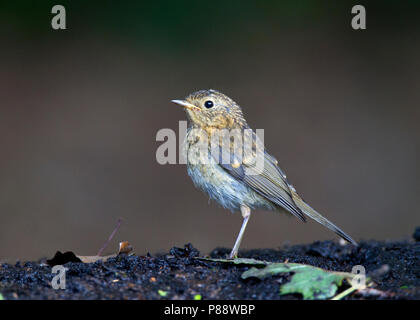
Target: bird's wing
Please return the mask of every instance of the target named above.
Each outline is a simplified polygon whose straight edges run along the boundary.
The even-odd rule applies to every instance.
[[[229,148],[219,148],[219,164],[229,173],[234,177],[242,181],[259,194],[276,204],[282,207],[303,221],[307,221],[305,215],[323,225],[333,231],[341,237],[351,243],[357,245],[357,243],[347,234],[307,204],[297,193],[295,189],[289,182],[285,174],[277,164],[277,160],[266,152],[262,143],[261,144],[254,132],[252,135],[243,135],[244,147],[248,139],[252,139],[252,152],[243,151],[242,161],[236,158],[233,145]],[[225,159],[230,159],[229,163],[223,163]],[[230,155],[225,155],[227,151]]]
[[[233,144],[226,148],[220,146],[218,154],[215,157],[219,164],[230,174],[237,179],[244,182],[248,186],[261,195],[276,204],[282,207],[303,221],[307,221],[304,215],[294,202],[285,175],[277,165],[277,160],[273,157],[263,150],[263,146],[259,142],[258,138],[253,132],[252,135],[243,135],[244,147],[248,141],[247,139],[253,139],[249,142],[252,147],[248,153],[244,150],[243,155],[238,156],[238,154],[235,150]]]

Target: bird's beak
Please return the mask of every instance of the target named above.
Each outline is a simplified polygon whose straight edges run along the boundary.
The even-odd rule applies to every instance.
[[[179,105],[180,106],[190,110],[200,111],[200,108],[199,108],[192,104],[186,101],[182,100],[170,100],[174,103]]]

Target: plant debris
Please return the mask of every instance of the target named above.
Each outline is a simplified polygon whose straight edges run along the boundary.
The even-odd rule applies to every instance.
[[[200,298],[204,300],[211,299],[303,299],[303,294],[292,292],[281,295],[281,288],[292,282],[293,272],[283,272],[260,278],[250,277],[243,279],[242,275],[255,267],[265,268],[267,264],[261,264],[257,261],[264,261],[270,264],[284,263],[293,264],[303,264],[327,270],[351,272],[354,265],[362,265],[366,269],[367,275],[375,284],[363,290],[349,291],[350,286],[344,282],[337,290],[335,298],[346,299],[420,299],[420,243],[413,241],[385,242],[371,241],[362,241],[358,247],[343,245],[329,240],[306,245],[289,246],[278,249],[243,250],[239,252],[242,264],[214,262],[210,259],[224,259],[231,250],[223,248],[217,248],[210,253],[210,258],[201,259],[198,250],[189,244],[181,248],[174,247],[167,253],[140,256],[136,255],[124,254],[91,263],[73,262],[65,263],[66,289],[52,289],[52,282],[54,275],[51,266],[47,264],[45,259],[35,262],[18,262],[14,264],[0,263],[0,293],[5,300],[13,299],[187,299],[192,300]]]
[[[128,241],[124,241],[119,243],[119,248],[118,253],[105,256],[85,256],[77,255],[70,251],[63,253],[58,250],[52,259],[47,260],[47,264],[50,266],[63,265],[70,262],[74,262],[93,263],[97,261],[105,261],[111,258],[116,257],[120,255],[129,254],[133,249],[133,248]]]
[[[345,278],[350,284],[355,275],[351,273],[330,271],[304,264],[288,263],[288,259],[283,263],[271,263],[267,261],[262,261],[254,259],[245,258],[229,259],[198,258],[198,259],[215,262],[263,266],[265,268],[259,268],[253,267],[241,274],[241,279],[253,278],[264,279],[268,277],[278,275],[290,273],[294,274],[288,283],[282,285],[280,289],[280,294],[288,294],[301,293],[304,299],[325,299],[333,297],[339,287]],[[356,289],[347,291],[350,293]]]
[[[63,253],[61,251],[57,251],[52,259],[50,259],[46,261],[48,265],[52,267],[56,265],[63,265],[70,262],[81,262],[83,261],[72,252],[68,251]]]
[[[293,263],[272,263],[260,269],[254,267],[244,272],[241,277],[245,279],[252,277],[263,279],[267,277],[287,273],[293,273],[293,275],[288,283],[283,284],[280,289],[280,294],[288,294],[301,293],[304,299],[327,299],[334,296],[338,288],[342,283],[344,279],[351,280],[354,276],[354,274],[342,272],[334,272],[315,267],[309,265]]]

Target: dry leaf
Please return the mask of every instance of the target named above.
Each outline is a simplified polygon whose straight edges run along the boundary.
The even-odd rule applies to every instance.
[[[105,262],[110,258],[114,258],[121,254],[127,254],[131,252],[133,248],[128,241],[122,241],[119,245],[119,249],[118,253],[105,256],[97,256],[99,255],[91,256],[86,256],[76,255],[70,251],[63,253],[57,251],[53,258],[47,261],[48,265],[53,266],[58,265],[62,265],[71,262],[93,263],[100,260]]]
[[[128,241],[123,241],[119,243],[119,250],[118,254],[129,254],[133,249],[133,248]]]
[[[116,254],[111,254],[113,255],[101,256],[76,256],[82,261],[80,262],[87,263],[93,263],[100,260],[105,262],[107,260],[110,258],[116,257],[118,255]]]

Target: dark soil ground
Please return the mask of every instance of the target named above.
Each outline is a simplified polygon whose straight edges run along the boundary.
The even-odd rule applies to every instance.
[[[201,253],[189,244],[182,248],[173,248],[166,254],[139,256],[119,256],[103,262],[99,261],[87,264],[70,262],[65,264],[66,269],[66,290],[55,290],[50,286],[54,275],[46,261],[18,263],[14,265],[0,263],[0,292],[4,299],[192,299],[196,298],[207,299],[301,299],[301,295],[279,295],[280,286],[287,281],[290,275],[275,276],[261,280],[253,279],[241,280],[241,274],[251,266],[211,262],[196,259]],[[375,241],[361,242],[359,247],[343,246],[333,241],[316,242],[309,245],[300,245],[284,247],[278,250],[268,249],[241,251],[240,256],[276,262],[285,261],[308,264],[330,270],[351,272],[352,266],[363,265],[375,284],[375,291],[368,295],[362,295],[355,292],[344,299],[420,299],[420,242],[419,241],[381,242]],[[228,249],[217,248],[211,253],[211,257],[225,258]]]

